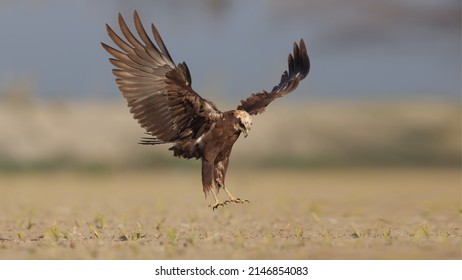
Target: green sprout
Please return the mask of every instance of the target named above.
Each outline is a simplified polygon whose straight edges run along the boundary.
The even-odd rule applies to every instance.
[[[93,234],[97,239],[101,239],[99,238],[101,237],[97,230],[92,224],[88,223],[87,224],[89,228]]]

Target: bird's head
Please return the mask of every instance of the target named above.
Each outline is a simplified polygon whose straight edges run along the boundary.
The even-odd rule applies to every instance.
[[[235,118],[234,121],[234,127],[236,131],[241,131],[244,135],[244,137],[247,137],[252,125],[252,120],[250,116],[246,111],[240,110],[236,110],[234,113]]]

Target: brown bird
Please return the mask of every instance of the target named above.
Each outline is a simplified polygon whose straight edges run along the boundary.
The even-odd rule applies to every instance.
[[[202,184],[205,195],[211,192],[215,201],[211,206],[213,210],[230,202],[239,203],[249,202],[232,195],[225,185],[225,178],[232,146],[242,133],[247,137],[252,125],[251,115],[261,114],[272,101],[296,89],[300,81],[306,77],[311,67],[304,40],[293,44],[293,53],[288,56],[288,71],[284,72],[279,83],[269,92],[264,91],[253,94],[242,102],[235,110],[221,111],[211,102],[203,98],[192,89],[190,72],[185,62],[175,64],[155,26],[151,24],[155,45],[146,32],[136,11],[134,11],[134,23],[139,39],[132,33],[120,13],[118,17],[119,25],[124,39],[117,35],[110,26],[106,24],[108,35],[120,50],[102,43],[103,48],[114,57],[108,60],[117,68],[112,71],[116,78],[116,82],[122,94],[126,99],[134,117],[150,137],[143,137],[140,144],[150,145],[174,143],[170,148],[176,157],[202,159]],[[230,198],[222,203],[216,196],[221,187]]]

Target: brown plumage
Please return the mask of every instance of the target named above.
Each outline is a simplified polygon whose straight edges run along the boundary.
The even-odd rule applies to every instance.
[[[247,136],[252,124],[250,115],[262,113],[273,100],[294,90],[309,71],[310,64],[303,38],[298,45],[294,42],[293,53],[288,56],[289,69],[283,73],[280,83],[269,92],[264,91],[253,94],[239,105],[236,110],[221,111],[211,102],[203,98],[192,89],[190,72],[185,62],[176,65],[170,55],[155,26],[151,25],[152,32],[156,45],[149,37],[142,24],[137,12],[134,11],[134,21],[139,40],[129,29],[120,13],[118,19],[120,28],[124,39],[117,35],[110,26],[106,25],[109,36],[119,49],[102,43],[103,48],[114,57],[108,60],[117,68],[112,71],[116,78],[116,82],[127,101],[133,116],[150,137],[143,137],[140,143],[150,145],[172,143],[171,149],[176,157],[202,159],[202,181],[204,194],[212,193],[216,202],[210,207],[214,209],[230,202],[243,203],[248,200],[236,199],[225,187],[225,177],[233,145],[242,133]],[[218,199],[216,194],[222,187],[230,198],[222,203]]]

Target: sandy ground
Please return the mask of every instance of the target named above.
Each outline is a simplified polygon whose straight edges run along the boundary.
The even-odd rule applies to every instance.
[[[458,259],[462,259],[461,198],[461,177],[459,169],[311,170],[284,171],[280,170],[230,170],[227,182],[230,189],[238,196],[251,200],[250,204],[233,204],[213,211],[206,206],[212,202],[211,196],[205,201],[201,188],[199,170],[172,169],[140,172],[106,172],[98,174],[74,173],[32,173],[0,174],[0,259]],[[220,191],[220,197],[224,199],[226,195]]]

